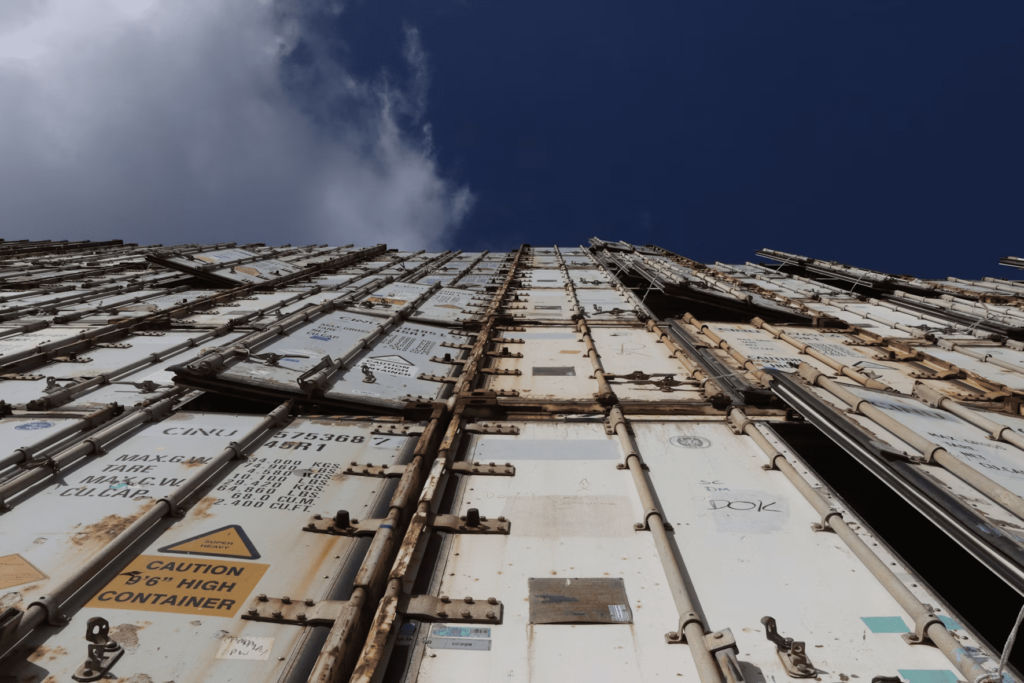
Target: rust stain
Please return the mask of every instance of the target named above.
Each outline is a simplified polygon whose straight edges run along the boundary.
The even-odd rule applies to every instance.
[[[143,628],[134,624],[129,624],[125,623],[111,628],[108,636],[127,650],[132,651],[138,648],[139,644],[137,632]]]
[[[143,512],[139,512],[129,518],[117,515],[108,515],[96,523],[86,526],[83,530],[72,535],[71,539],[74,544],[80,546],[90,541],[99,540],[110,540],[106,537],[117,536],[132,524]]]
[[[148,675],[143,673],[138,673],[140,674],[135,674],[129,678],[117,678],[118,683],[154,683],[152,678]]]
[[[218,499],[215,497],[206,497],[202,499],[191,509],[189,514],[194,516],[197,519],[206,519],[213,516],[209,511],[212,506],[215,505]]]

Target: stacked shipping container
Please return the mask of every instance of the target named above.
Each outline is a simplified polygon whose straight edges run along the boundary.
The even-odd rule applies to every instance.
[[[696,680],[710,682],[873,679],[929,683],[996,675],[1000,653],[962,614],[972,591],[938,594],[909,562],[817,473],[787,435],[812,433],[919,514],[913,523],[966,551],[985,579],[1024,595],[1024,284],[1007,279],[925,281],[765,250],[773,264],[704,265],[655,247],[595,240],[577,248],[524,246],[508,253],[408,252],[376,247],[185,245],[170,248],[87,242],[0,242],[0,502],[4,507],[0,536],[0,681],[265,681]]]

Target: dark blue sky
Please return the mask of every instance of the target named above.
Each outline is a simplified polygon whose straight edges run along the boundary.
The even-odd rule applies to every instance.
[[[1024,253],[1020,230],[1024,107],[1024,2],[747,1],[541,2],[378,0],[351,3],[336,22],[319,27],[339,40],[339,57],[356,74],[371,75],[383,66],[402,74],[403,23],[417,27],[430,58],[432,80],[427,111],[444,174],[470,186],[478,200],[463,228],[449,239],[452,246],[506,248],[521,242],[575,244],[592,235],[641,243],[653,242],[702,261],[753,259],[756,248],[769,247],[886,270],[929,276],[1014,276],[1015,271],[996,265],[1000,255]]]

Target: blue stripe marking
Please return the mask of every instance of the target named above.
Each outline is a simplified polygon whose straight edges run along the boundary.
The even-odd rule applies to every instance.
[[[879,616],[877,617],[861,617],[862,620],[872,633],[880,634],[891,633],[908,633],[911,631],[900,616]]]

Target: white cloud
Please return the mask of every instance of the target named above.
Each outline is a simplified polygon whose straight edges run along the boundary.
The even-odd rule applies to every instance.
[[[436,163],[428,124],[423,122],[429,78],[428,61],[415,28],[405,27],[408,76],[355,77],[330,57],[329,48],[305,28],[325,12],[336,16],[342,9],[292,0],[205,0],[198,2],[167,0],[3,0],[0,11],[0,236],[8,239],[30,237],[108,239],[169,244],[194,241],[374,243],[384,241],[404,248],[436,246],[444,233],[458,225],[473,203],[472,192],[445,179]],[[301,43],[300,66],[283,66]]]

